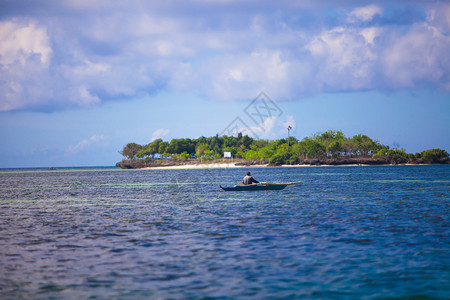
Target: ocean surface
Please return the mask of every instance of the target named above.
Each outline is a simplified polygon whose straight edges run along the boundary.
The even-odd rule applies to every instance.
[[[114,168],[23,169],[0,170],[0,299],[281,299],[450,299],[450,166],[314,167],[249,169],[258,181],[277,182],[304,181],[302,185],[290,186],[281,191],[237,192],[222,192],[218,185],[239,184],[248,169],[153,170],[122,170]]]

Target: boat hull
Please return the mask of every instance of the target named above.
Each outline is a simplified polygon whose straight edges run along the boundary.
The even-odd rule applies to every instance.
[[[302,183],[302,181],[297,181],[299,182],[279,183],[266,183],[266,182],[258,184],[246,185],[242,184],[236,185],[232,187],[224,187],[220,185],[219,185],[222,190],[227,191],[251,191],[272,190],[280,190],[284,189],[287,185],[293,185]]]
[[[241,186],[227,187],[219,186],[225,191],[251,191],[270,190],[280,190],[284,189],[287,185],[251,185]]]

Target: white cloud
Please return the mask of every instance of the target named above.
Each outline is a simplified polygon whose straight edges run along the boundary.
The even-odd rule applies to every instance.
[[[200,85],[201,90],[211,98],[223,100],[236,99],[250,99],[264,89],[270,94],[277,99],[288,96],[288,85],[292,79],[288,77],[289,75],[289,62],[283,58],[283,52],[278,50],[263,50],[247,53],[234,55],[218,56],[208,60],[205,60],[197,70],[200,80],[192,84],[196,86]]]
[[[272,117],[267,117],[264,121],[257,125],[253,126],[249,128],[240,128],[237,132],[241,132],[250,136],[254,135],[253,138],[268,139],[276,139],[282,137],[287,137],[287,129],[290,125],[294,131],[296,124],[294,117],[290,115],[286,115],[283,121],[282,115],[281,117],[270,116]]]
[[[368,90],[372,89],[393,90],[420,88],[426,85],[448,91],[450,67],[445,58],[449,48],[450,4],[424,4],[422,8],[427,15],[426,20],[415,20],[395,26],[383,19],[385,4],[355,7],[353,3],[344,5],[347,16],[338,15],[329,22],[323,22],[323,10],[328,8],[327,3],[315,6],[313,2],[301,5],[287,2],[257,6],[252,9],[242,10],[238,2],[194,2],[188,5],[177,2],[150,2],[137,0],[131,4],[103,1],[92,3],[88,1],[68,1],[52,6],[48,15],[29,12],[26,7],[16,7],[15,11],[22,11],[0,23],[0,77],[0,111],[27,109],[38,110],[94,106],[112,99],[124,99],[170,90],[197,92],[212,100],[250,99],[261,90],[267,91],[275,100],[288,99],[298,100],[307,95],[324,92]]]
[[[370,27],[368,28],[363,28],[360,32],[360,34],[364,37],[366,42],[368,46],[370,45],[374,45],[374,39],[382,34],[382,29],[378,27]]]
[[[273,116],[266,118],[264,121],[259,124],[255,126],[251,126],[249,132],[254,133],[259,138],[266,139],[270,137],[273,133],[273,129],[276,121],[278,119],[274,116]],[[247,129],[241,129],[240,132],[243,132]]]
[[[450,31],[450,5],[447,1],[447,3],[439,3],[434,6],[427,11],[427,23],[435,27],[438,31],[448,35]]]
[[[450,49],[450,37],[442,32],[438,26],[433,26],[430,22],[412,24],[406,32],[378,26],[361,28],[355,27],[337,27],[322,32],[311,40],[306,46],[318,67],[317,72],[311,74],[320,85],[316,86],[316,91],[332,92],[337,91],[353,91],[374,89],[391,90],[412,89],[433,86],[445,91],[450,91],[450,81],[447,74],[450,70],[450,61],[441,58],[447,56],[446,52]],[[367,20],[380,10],[373,8],[353,11],[350,15],[358,15]]]
[[[88,107],[100,103],[101,100],[96,96],[92,95],[85,86],[80,86],[77,92],[71,100],[82,106]]]
[[[73,155],[78,153],[90,147],[95,144],[97,144],[106,139],[106,136],[102,135],[94,135],[89,138],[90,139],[85,139],[79,142],[78,144],[67,147],[66,152],[65,150],[66,155]]]
[[[383,63],[386,78],[392,88],[413,88],[421,84],[433,84],[448,92],[450,91],[450,80],[449,75],[450,65],[450,61],[444,58],[448,56],[448,51],[450,48],[450,37],[442,34],[436,27],[425,24],[415,24],[407,34],[402,35],[398,34],[392,37],[396,40],[391,45],[384,50]]]
[[[372,88],[373,79],[376,74],[376,64],[378,57],[378,53],[371,45],[373,36],[369,37],[371,44],[368,40],[368,32],[357,29],[348,29],[341,27],[337,27],[322,33],[314,38],[306,47],[311,52],[312,58],[320,68],[313,75],[318,83],[317,89],[325,91],[354,90]]]
[[[0,79],[0,111],[4,111],[15,110],[34,106],[42,102],[45,97],[52,97],[52,90],[44,91],[41,86],[43,82],[48,82],[48,74],[49,66],[51,61],[52,51],[45,27],[36,25],[34,21],[27,21],[11,20],[13,21],[0,22]]]
[[[45,66],[48,66],[52,52],[45,27],[39,27],[33,22],[22,22],[15,20],[12,21],[0,22],[0,64],[7,67],[17,61],[22,65],[25,65],[32,55],[38,55],[40,63]]]
[[[367,5],[369,6],[354,8],[350,13],[347,18],[348,22],[355,22],[362,21],[364,22],[371,21],[375,15],[381,15],[383,11],[382,8],[376,5]]]
[[[151,142],[157,139],[165,137],[171,131],[168,129],[164,129],[160,128],[162,129],[158,129],[153,132],[151,140],[150,140]]]

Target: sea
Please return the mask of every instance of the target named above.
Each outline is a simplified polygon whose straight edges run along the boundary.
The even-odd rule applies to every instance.
[[[416,165],[412,166],[383,166],[240,168],[177,170],[125,170],[111,168],[0,169],[0,299],[450,299],[450,165]],[[223,192],[218,185],[231,186],[240,182],[248,170],[256,180],[268,182],[292,182],[302,180],[302,184],[289,186],[279,191]]]

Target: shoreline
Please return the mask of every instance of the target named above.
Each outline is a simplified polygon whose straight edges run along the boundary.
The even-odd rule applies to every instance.
[[[162,166],[158,166],[139,168],[135,169],[142,170],[180,170],[203,169],[209,169],[246,168],[270,168],[274,167],[289,168],[294,168],[301,167],[299,168],[310,167],[352,167],[359,166],[357,167],[376,166],[398,166],[433,165],[431,164],[413,164],[409,163],[401,164],[346,164],[333,165],[329,164],[311,165],[309,164],[297,165],[288,165],[270,166],[269,164],[247,165],[235,165],[238,163],[213,163],[207,164],[186,164],[182,165]]]
[[[157,170],[155,169],[162,170],[173,170],[180,169],[178,170],[189,169],[215,169],[236,168],[241,168],[252,167],[261,168],[269,166],[267,165],[256,165],[252,166],[240,165],[236,165],[236,163],[212,163],[208,164],[205,163],[201,164],[184,164],[168,166],[156,166],[140,168],[138,169],[143,170]]]

